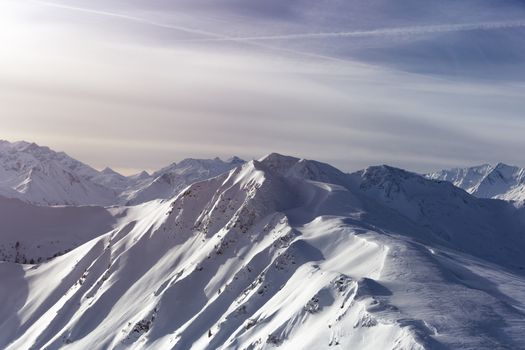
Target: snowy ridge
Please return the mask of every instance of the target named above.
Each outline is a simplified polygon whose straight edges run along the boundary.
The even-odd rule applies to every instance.
[[[0,310],[0,347],[8,349],[237,349],[304,348],[413,349],[516,349],[523,348],[522,332],[525,326],[525,268],[523,211],[506,202],[475,198],[448,183],[431,181],[415,174],[382,165],[349,175],[322,163],[273,154],[258,161],[252,161],[216,177],[190,185],[173,199],[106,211],[113,218],[89,240],[64,254],[41,264],[0,263],[0,275],[6,283],[0,286],[0,294],[9,305]]]
[[[481,198],[491,198],[507,200],[522,203],[525,201],[525,169],[514,166],[510,166],[499,162],[495,167],[487,164],[479,166],[467,168],[457,168],[449,170],[444,170],[437,172],[424,175],[430,179],[448,181],[474,195]]]

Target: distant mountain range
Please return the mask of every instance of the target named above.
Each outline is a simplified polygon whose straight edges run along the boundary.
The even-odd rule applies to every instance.
[[[479,166],[464,168],[457,168],[448,170],[444,170],[424,175],[430,179],[448,181],[477,197],[484,198],[491,198],[515,201],[522,204],[525,200],[525,169],[500,163],[494,166],[487,164]]]
[[[218,158],[212,159],[187,159],[164,168],[150,175],[146,172],[126,177],[109,168],[99,171],[73,158],[62,152],[56,152],[47,147],[22,141],[12,143],[0,140],[0,195],[10,198],[17,198],[30,203],[42,205],[99,205],[136,204],[155,199],[164,199],[172,197],[189,184],[221,174],[245,162],[236,157],[224,162]]]
[[[0,195],[9,198],[15,198],[38,205],[134,205],[157,199],[169,199],[190,184],[222,174],[246,162],[236,156],[224,161],[218,158],[210,159],[186,159],[178,163],[173,163],[151,174],[144,172],[130,176],[124,176],[109,168],[99,171],[69,156],[63,152],[56,152],[47,147],[23,141],[11,143],[0,139]],[[500,163],[495,166],[487,164],[473,167],[457,168],[425,174],[428,179],[447,181],[477,197],[508,200],[523,204],[525,200],[525,169]]]

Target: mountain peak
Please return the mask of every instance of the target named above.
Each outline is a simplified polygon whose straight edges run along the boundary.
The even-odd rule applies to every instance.
[[[224,162],[218,157],[216,157],[212,159],[190,158],[186,158],[179,162],[178,164],[174,163],[175,166],[186,166],[190,165],[195,166],[201,166],[205,164],[214,163],[220,163]]]
[[[411,202],[417,198],[424,196],[435,199],[440,198],[457,198],[463,201],[468,201],[467,194],[461,189],[446,181],[442,181],[438,182],[434,179],[430,179],[418,174],[394,167],[386,165],[372,166],[358,172],[351,174],[352,184],[375,198],[380,198],[389,202],[393,202],[396,206],[406,208],[406,203]]]
[[[110,167],[106,167],[100,172],[107,175],[117,175],[122,176],[122,175],[111,168]]]
[[[259,162],[270,169],[280,172],[285,172],[283,171],[288,170],[300,161],[300,159],[295,157],[290,156],[286,156],[278,153],[271,153],[259,159]]]
[[[474,195],[483,198],[492,198],[508,200],[512,200],[518,202],[523,202],[525,199],[525,169],[500,162],[494,166],[488,165],[487,164],[468,168],[458,168],[449,170],[445,170],[425,175],[429,179],[448,181]]]
[[[236,156],[233,156],[229,158],[225,161],[228,163],[230,163],[241,164],[246,162],[242,159]]]
[[[420,177],[420,176],[414,173],[398,168],[387,165],[379,165],[377,166],[372,166],[368,167],[363,170],[357,172],[356,174],[360,175],[364,182],[376,185],[386,182],[397,182],[411,178]]]
[[[336,168],[328,164],[322,162],[283,155],[276,153],[272,153],[260,159],[260,163],[271,170],[287,177],[292,177],[301,178],[307,180],[322,182],[344,186],[348,186],[349,176]]]
[[[282,163],[285,162],[296,162],[300,160],[300,158],[295,157],[281,154],[279,153],[273,152],[266,155],[259,159],[259,162],[265,163],[276,162]]]
[[[512,177],[512,175],[516,172],[520,170],[520,168],[519,167],[510,165],[503,163],[500,162],[495,166],[493,171],[497,171],[499,172],[506,177]]]
[[[21,140],[22,141],[16,141],[12,142],[5,140],[0,140],[0,145],[5,149],[11,149],[12,151],[32,153],[36,151],[40,151],[37,153],[52,153],[56,154],[58,152],[52,151],[48,146],[40,146],[33,142],[29,142]]]
[[[136,204],[141,203],[155,199],[166,199],[176,196],[179,192],[190,184],[211,178],[227,172],[245,162],[244,161],[226,162],[217,157],[213,159],[207,159],[187,158],[177,163],[173,163],[155,172],[150,176],[143,175],[141,179],[136,176],[132,177],[137,181],[137,185],[127,189],[122,194],[122,198],[129,204]]]
[[[25,141],[9,142],[3,141],[0,145],[0,172],[2,176],[1,181],[3,187],[0,191],[7,193],[10,197],[17,198],[33,203],[44,205],[62,205],[73,204],[77,205],[98,204],[108,205],[114,201],[114,192],[93,180],[101,174],[91,167],[72,158],[62,152],[56,152],[46,146],[40,146],[35,143],[30,143]]]
[[[147,171],[144,170],[140,172],[139,173],[128,176],[129,178],[136,179],[143,179],[147,178],[151,176]]]

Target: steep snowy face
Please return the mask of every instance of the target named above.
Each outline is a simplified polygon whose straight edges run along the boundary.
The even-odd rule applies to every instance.
[[[258,161],[251,161],[218,176],[189,186],[171,200],[150,202],[139,206],[109,210],[109,228],[101,227],[87,242],[62,255],[40,264],[0,263],[0,295],[7,303],[0,311],[0,347],[8,349],[34,348],[63,349],[268,349],[278,346],[294,349],[328,349],[333,347],[367,349],[521,348],[525,308],[523,259],[498,248],[510,246],[523,250],[523,240],[504,231],[520,222],[520,211],[504,202],[477,199],[446,182],[440,183],[391,167],[373,167],[349,176],[326,164],[273,154]],[[454,245],[459,238],[476,246],[469,250]],[[502,219],[502,228],[494,228],[489,212]],[[455,209],[466,215],[462,223],[451,213]],[[492,256],[486,256],[482,245],[492,246]],[[451,240],[439,238],[445,228]],[[509,242],[494,246],[496,238]],[[436,228],[437,220],[450,221]]]
[[[237,157],[233,157],[227,161],[223,161],[219,158],[211,159],[186,159],[178,163],[174,163],[154,173],[150,177],[143,174],[137,178],[137,183],[127,188],[120,196],[120,201],[129,204],[136,204],[155,199],[164,199],[171,198],[177,194],[187,186],[195,182],[204,180],[226,172],[238,166],[242,165],[244,161]]]
[[[525,201],[525,169],[500,163],[495,166],[485,165],[475,167],[459,169],[445,170],[425,175],[429,179],[448,181],[474,195],[481,198],[491,198],[507,200],[522,203]]]
[[[9,197],[18,198],[33,203],[44,205],[69,204],[74,205],[97,204],[107,205],[114,202],[116,194],[113,190],[107,188],[90,179],[99,175],[98,171],[70,157],[62,152],[58,153],[51,150],[47,147],[42,147],[33,143],[21,142],[10,143],[6,141],[0,141],[0,194]]]
[[[382,226],[389,216],[393,216],[392,227],[404,224],[403,233],[417,236],[421,240],[455,248],[497,263],[511,267],[522,266],[525,262],[520,251],[525,242],[522,213],[509,203],[477,198],[445,181],[438,181],[429,180],[417,174],[386,166],[377,166],[350,175],[354,187],[375,203],[368,204],[368,220],[376,222]],[[377,203],[394,211],[394,215],[373,208]],[[406,221],[394,223],[400,213]]]

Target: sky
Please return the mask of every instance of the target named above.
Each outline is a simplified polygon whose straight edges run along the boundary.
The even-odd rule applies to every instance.
[[[188,157],[203,158],[238,156],[247,160],[275,152],[323,161],[349,171],[377,164],[388,164],[416,171],[501,162],[525,166],[525,67],[525,1],[519,0],[375,0],[365,1],[355,0],[125,0],[58,1],[1,0],[0,11],[0,139],[32,141],[64,152],[99,169],[108,166],[128,174],[144,169],[153,170]]]

